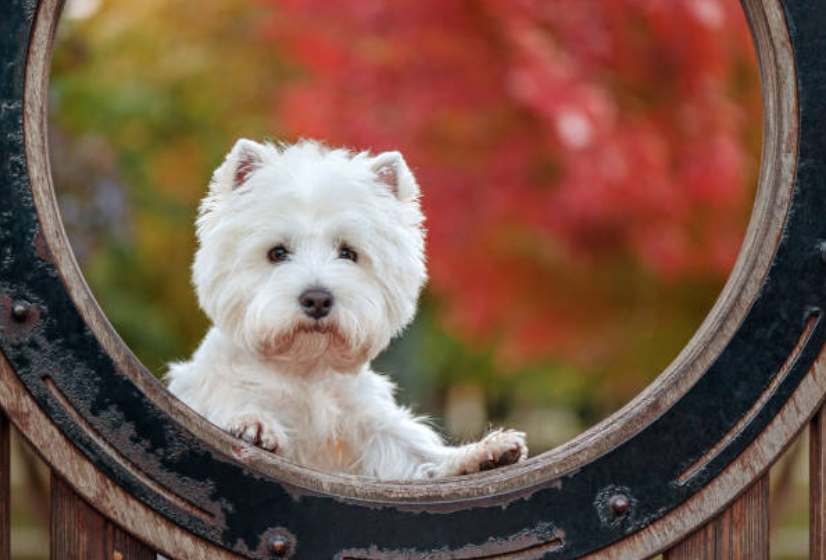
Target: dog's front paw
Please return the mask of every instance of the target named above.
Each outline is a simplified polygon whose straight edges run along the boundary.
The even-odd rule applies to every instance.
[[[267,421],[266,417],[254,414],[247,414],[233,418],[225,428],[229,433],[238,438],[269,451],[274,452],[278,449],[281,438],[278,430],[276,429],[271,421]]]
[[[523,460],[527,457],[528,450],[523,432],[512,430],[503,430],[499,429],[490,433],[478,443],[472,446],[467,456],[463,458],[460,474],[468,474],[476,472],[490,470],[498,467],[510,465]]]

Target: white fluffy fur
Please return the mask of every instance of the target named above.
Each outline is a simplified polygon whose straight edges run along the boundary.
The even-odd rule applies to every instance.
[[[413,318],[419,293],[425,281],[423,217],[419,205],[419,188],[400,153],[374,155],[329,149],[308,140],[288,147],[239,140],[215,174],[197,220],[198,249],[193,267],[193,279],[201,306],[214,324],[190,361],[170,365],[169,390],[207,419],[236,436],[298,464],[322,470],[355,473],[387,479],[429,478],[469,473],[526,457],[524,434],[510,430],[490,432],[480,443],[449,447],[426,423],[395,403],[393,382],[370,370],[369,363]],[[335,298],[330,314],[317,321],[303,312],[298,298],[306,289],[327,289]],[[282,244],[290,253],[284,262],[271,262],[267,252]],[[344,244],[358,253],[357,262],[339,256]]]

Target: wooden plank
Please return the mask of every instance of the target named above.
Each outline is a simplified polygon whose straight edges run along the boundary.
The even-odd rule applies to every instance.
[[[197,537],[155,512],[104,475],[75,447],[64,436],[45,414],[42,409],[32,398],[0,352],[0,409],[4,410],[19,431],[50,466],[54,473],[71,482],[73,488],[88,502],[119,526],[128,528],[130,532],[171,558],[202,558],[212,560],[238,560],[237,556],[218,546]]]
[[[804,378],[794,395],[783,407],[777,416],[729,468],[716,478],[708,483],[695,495],[667,515],[612,545],[585,557],[580,560],[634,560],[652,557],[672,547],[713,519],[715,512],[722,511],[718,504],[733,504],[744,488],[749,488],[753,482],[764,476],[770,466],[787,448],[809,422],[812,416],[822,406],[826,385],[826,348],[824,348],[812,368]]]
[[[58,560],[155,560],[155,553],[139,541],[105,518],[77,495],[58,477],[53,474],[51,488],[51,559]]]
[[[10,435],[10,423],[8,417],[0,410],[0,560],[10,560]]]
[[[810,423],[810,527],[809,531],[810,539],[810,560],[826,560],[826,443],[826,408],[821,408]]]
[[[665,560],[769,560],[769,475],[764,476],[742,496],[720,515],[665,554]]]

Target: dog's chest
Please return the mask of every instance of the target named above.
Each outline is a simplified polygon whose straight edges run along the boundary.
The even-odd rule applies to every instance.
[[[358,461],[358,441],[365,430],[359,419],[361,415],[354,408],[354,402],[346,387],[334,384],[324,384],[298,391],[289,407],[290,412],[284,420],[291,435],[293,459],[302,464],[325,470],[350,471]]]

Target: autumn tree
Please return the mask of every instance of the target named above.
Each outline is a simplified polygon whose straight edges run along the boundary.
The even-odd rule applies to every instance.
[[[497,364],[505,374],[538,362],[571,362],[584,371],[612,371],[616,387],[645,369],[648,376],[670,360],[700,321],[731,268],[740,246],[756,172],[760,125],[757,71],[749,33],[739,4],[732,0],[542,0],[445,2],[437,0],[397,3],[375,0],[267,0],[272,14],[266,25],[267,36],[293,64],[298,78],[285,85],[282,98],[273,104],[273,119],[295,136],[315,137],[361,149],[402,149],[421,181],[428,218],[431,292],[442,321],[474,347],[493,347]]]
[[[160,373],[166,361],[188,355],[205,329],[188,278],[193,245],[192,219],[211,172],[238,136],[292,140],[304,135],[359,149],[401,149],[421,182],[428,219],[430,284],[418,322],[401,343],[405,352],[390,369],[406,383],[434,387],[435,403],[454,383],[466,381],[483,387],[490,402],[574,405],[600,416],[622,404],[674,357],[699,324],[725,280],[741,242],[756,176],[760,126],[757,70],[745,20],[736,0],[492,0],[392,2],[377,0],[206,0],[196,3],[110,1],[88,20],[63,23],[54,63],[52,105],[55,170],[66,219],[90,284],[117,328],[144,361]]]

